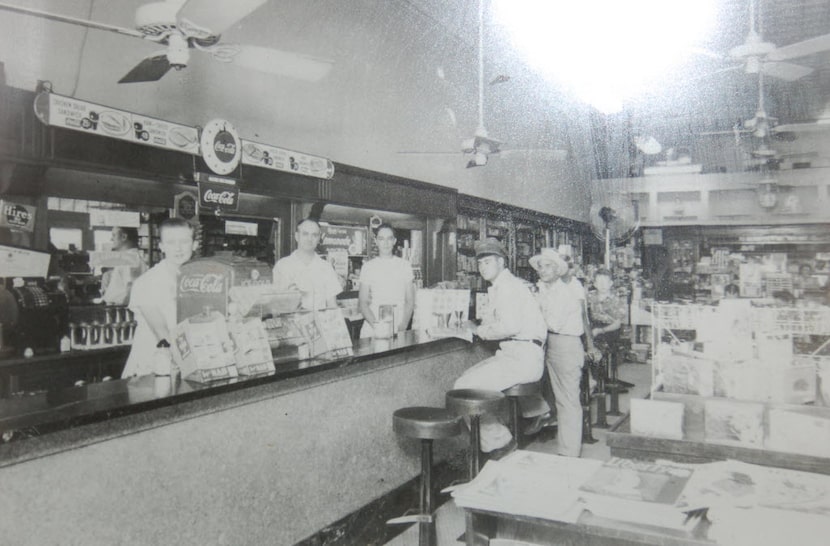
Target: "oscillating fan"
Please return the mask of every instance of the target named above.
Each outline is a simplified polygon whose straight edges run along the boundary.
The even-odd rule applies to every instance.
[[[604,196],[604,198],[590,205],[589,219],[592,230],[596,237],[605,243],[604,264],[606,268],[610,268],[611,243],[618,244],[629,240],[639,226],[639,220],[635,204],[627,197],[620,195]]]

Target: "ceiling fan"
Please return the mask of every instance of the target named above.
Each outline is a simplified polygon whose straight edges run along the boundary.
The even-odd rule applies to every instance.
[[[763,139],[778,134],[780,128],[777,124],[778,118],[770,116],[766,111],[764,103],[764,72],[758,72],[758,104],[755,113],[751,118],[744,120],[737,120],[730,130],[712,131],[697,133],[702,136],[719,135],[729,134],[735,137],[736,144],[739,144],[741,135],[748,134],[756,138]]]
[[[316,81],[324,77],[330,70],[333,62],[305,55],[257,46],[220,43],[222,33],[269,0],[168,0],[144,4],[137,9],[135,15],[135,30],[109,24],[66,16],[0,2],[0,9],[59,22],[112,32],[146,40],[165,46],[164,50],[155,53],[145,58],[120,79],[119,83],[149,82],[159,80],[172,68],[180,70],[187,66],[191,49],[209,53],[217,61],[231,63],[262,72],[307,81]]]
[[[553,160],[565,160],[568,154],[566,150],[545,148],[537,149],[506,149],[502,147],[505,142],[490,138],[484,124],[484,19],[484,0],[479,0],[478,7],[478,125],[472,137],[463,140],[461,144],[461,152],[468,157],[467,168],[482,166],[486,165],[491,155],[498,154],[502,156],[521,153],[528,154],[533,154]],[[410,155],[454,155],[458,152],[440,152],[400,151],[399,154]],[[490,85],[504,83],[510,80],[510,76],[500,75],[491,80]]]
[[[750,18],[749,31],[743,43],[730,49],[726,56],[712,55],[718,58],[740,62],[740,64],[722,69],[715,72],[723,72],[743,69],[747,74],[763,73],[775,78],[787,81],[795,81],[813,72],[813,68],[791,63],[787,61],[820,52],[830,50],[830,34],[823,35],[780,47],[770,42],[764,41],[760,33],[756,28],[757,0],[750,0]]]

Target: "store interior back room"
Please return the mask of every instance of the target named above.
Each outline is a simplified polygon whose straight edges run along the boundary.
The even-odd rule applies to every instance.
[[[463,530],[468,544],[626,543],[699,544],[780,543],[779,527],[808,545],[830,534],[830,181],[830,4],[823,0],[584,1],[290,0],[1,0],[0,10],[0,498],[3,543],[182,544],[382,544],[393,541],[453,544]],[[603,359],[586,358],[581,387],[583,457],[561,457],[558,416],[518,418],[510,454],[478,454],[476,417],[423,443],[424,428],[402,426],[392,415],[406,406],[458,411],[447,396],[460,376],[499,349],[498,341],[472,337],[470,327],[497,317],[479,257],[487,238],[498,240],[507,269],[543,301],[535,256],[551,248],[566,260],[591,302],[612,296],[622,311],[613,341],[602,345]],[[129,302],[138,275],[169,259],[161,225],[173,216],[191,225],[196,249],[169,288],[178,310],[168,372],[131,375],[124,369],[143,318]],[[337,277],[340,294],[307,307],[306,279],[284,284],[272,268],[303,249],[300,221],[307,217],[321,229],[315,252]],[[394,240],[391,253],[403,261],[412,303],[376,306],[367,320],[367,264],[387,257],[381,233]],[[498,392],[491,416],[510,425],[508,398]],[[594,280],[608,269],[611,289]],[[408,510],[421,514],[387,525]]]

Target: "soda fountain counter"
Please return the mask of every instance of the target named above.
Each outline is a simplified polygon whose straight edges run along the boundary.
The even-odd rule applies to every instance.
[[[325,329],[320,323],[304,323],[309,314],[293,312],[243,323],[266,327],[266,343],[278,341],[266,372],[235,355],[238,372],[217,380],[215,360],[186,362],[179,375],[148,375],[17,394],[0,399],[0,507],[3,511],[0,533],[11,544],[36,544],[65,542],[118,543],[134,536],[144,543],[221,543],[224,536],[236,543],[297,543],[379,499],[412,490],[420,469],[418,443],[401,442],[392,431],[392,413],[403,406],[443,406],[445,394],[466,369],[493,353],[489,346],[453,338],[433,339],[419,329],[384,339],[348,339],[349,347],[320,352],[319,340],[290,340],[288,325],[306,324],[311,332]],[[209,325],[226,324],[231,337],[239,324],[224,313],[248,313],[263,301],[256,295],[268,294],[268,285],[242,282],[265,274],[260,269],[214,261],[192,264],[182,275],[197,329],[185,331],[191,341]],[[464,465],[459,462],[464,443],[460,438],[436,445],[435,461],[449,481],[462,476]],[[90,361],[122,347],[13,360],[15,367],[76,359]],[[106,525],[65,526],[65,521],[97,521],[106,513]],[[199,286],[214,303],[207,306],[193,286]],[[333,347],[330,338],[322,334],[325,349]],[[224,515],[204,519],[204,513]],[[297,358],[304,349],[310,357]]]
[[[314,359],[277,364],[275,372],[205,384],[154,376],[115,380],[0,401],[0,427],[7,436],[32,437],[0,444],[0,506],[3,510],[0,532],[10,544],[38,544],[64,542],[117,543],[138,536],[143,543],[222,543],[217,537],[233,537],[233,543],[295,543],[416,478],[420,470],[418,442],[403,445],[392,431],[392,411],[405,406],[443,406],[445,394],[463,371],[492,353],[484,346],[450,338],[433,341],[412,330],[389,340],[358,340],[352,356],[331,360]],[[436,445],[436,462],[464,448],[461,439]],[[65,526],[66,521],[97,521],[106,513],[107,525]],[[204,518],[206,512],[223,516]]]

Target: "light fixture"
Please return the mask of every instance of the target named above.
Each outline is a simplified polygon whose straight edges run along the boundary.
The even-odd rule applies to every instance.
[[[488,157],[487,154],[480,152],[475,152],[473,156],[467,164],[467,168],[479,166],[483,166],[487,164]]]

